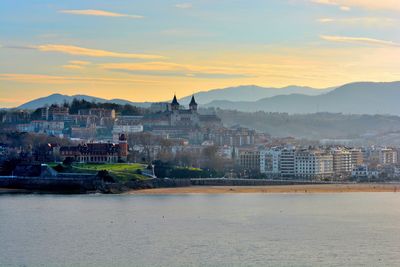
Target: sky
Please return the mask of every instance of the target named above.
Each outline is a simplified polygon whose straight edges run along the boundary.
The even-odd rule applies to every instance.
[[[172,98],[174,93],[181,97],[200,91],[233,86],[254,84],[269,87],[280,87],[296,85],[324,88],[357,81],[400,81],[400,0],[208,0],[186,1],[152,0],[115,0],[111,1],[81,0],[0,0],[0,107],[14,107],[33,99],[54,93],[71,94],[85,94],[109,99],[120,98],[135,101],[162,101]]]

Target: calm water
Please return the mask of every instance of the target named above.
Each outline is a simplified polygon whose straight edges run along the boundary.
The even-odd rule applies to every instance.
[[[345,194],[245,194],[223,195],[171,195],[165,196],[143,195],[118,196],[106,195],[59,196],[41,195],[0,195],[0,266],[194,266],[366,266],[400,266],[400,193],[349,193]]]

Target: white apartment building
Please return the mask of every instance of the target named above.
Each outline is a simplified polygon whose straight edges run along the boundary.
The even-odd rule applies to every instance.
[[[295,152],[295,177],[305,179],[317,179],[328,178],[333,175],[333,155],[319,150],[303,150]]]
[[[279,176],[280,174],[280,163],[281,149],[277,148],[271,148],[269,149],[261,150],[260,153],[260,173],[268,174],[274,176]]]
[[[337,178],[350,176],[353,168],[352,160],[352,156],[351,152],[344,148],[337,148],[332,150],[331,151],[331,152],[333,156],[333,171],[335,175]]]

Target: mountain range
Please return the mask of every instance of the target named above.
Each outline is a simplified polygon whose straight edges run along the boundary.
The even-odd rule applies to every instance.
[[[351,114],[385,114],[400,115],[400,105],[398,105],[400,98],[400,81],[383,83],[367,82],[350,83],[336,88],[318,89],[307,87],[292,86],[281,88],[268,88],[251,85],[224,88],[200,92],[195,94],[196,100],[201,106],[242,111],[247,112],[263,111],[268,112],[282,112],[292,114],[303,114],[321,112],[325,112]],[[71,96],[59,94],[53,94],[46,97],[36,99],[19,106],[18,109],[32,109],[56,103],[70,102],[75,98],[104,103],[130,104],[141,107],[149,107],[151,102],[133,102],[121,99],[113,99],[109,100],[102,98],[84,95],[75,95]],[[183,104],[188,104],[191,95],[178,100]]]
[[[303,114],[321,112],[325,112],[351,114],[385,114],[400,115],[400,107],[399,103],[400,97],[400,82],[375,83],[371,82],[358,82],[344,85],[328,92],[318,95],[309,95],[299,94],[281,95],[265,98],[255,101],[243,101],[215,100],[205,105],[211,107],[249,112],[261,111],[270,112],[283,112],[291,114]]]
[[[223,89],[215,89],[207,91],[203,91],[195,93],[195,97],[198,104],[206,104],[216,100],[243,101],[256,101],[261,99],[266,98],[282,95],[298,94],[307,95],[317,95],[321,94],[326,93],[334,89],[334,88],[317,89],[315,88],[300,86],[289,86],[281,88],[263,87],[258,86],[254,85],[242,85],[242,86],[222,88]],[[190,101],[191,95],[180,99],[183,104],[188,104]]]

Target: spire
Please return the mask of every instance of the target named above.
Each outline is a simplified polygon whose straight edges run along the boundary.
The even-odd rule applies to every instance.
[[[179,110],[180,105],[178,101],[177,100],[176,96],[174,93],[174,97],[170,105],[171,107],[171,109],[172,111]]]
[[[189,106],[191,110],[197,110],[197,106],[198,106],[195,100],[194,96],[193,94],[189,105]]]
[[[171,105],[179,105],[178,101],[177,100],[176,95],[174,95],[174,97],[172,101]]]
[[[189,106],[196,105],[198,104],[196,102],[194,96],[193,94],[189,105]]]

